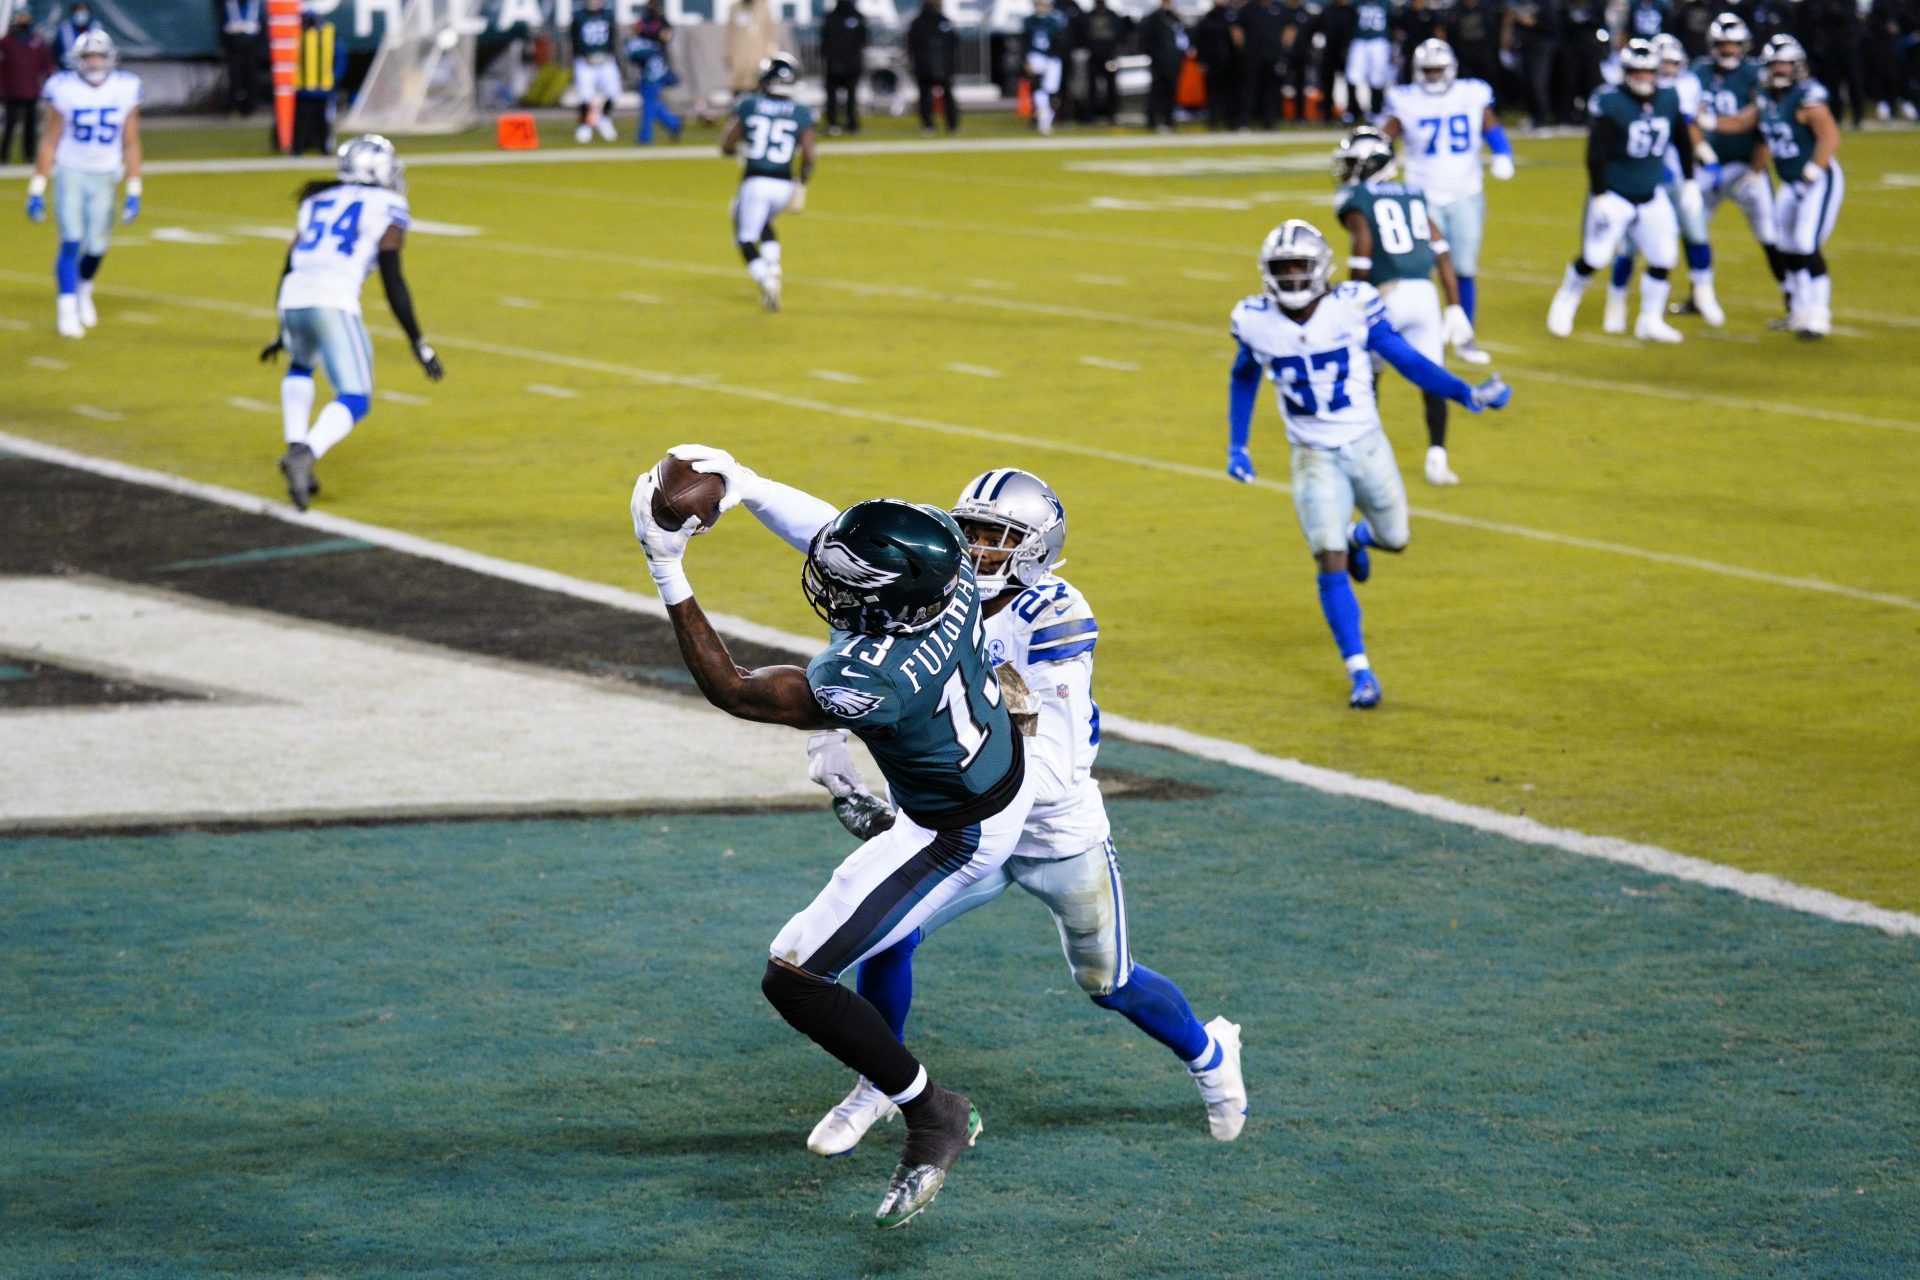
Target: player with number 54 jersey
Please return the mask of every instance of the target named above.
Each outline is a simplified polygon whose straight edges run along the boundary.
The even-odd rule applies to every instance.
[[[1378,705],[1382,692],[1361,640],[1359,607],[1348,580],[1365,582],[1370,575],[1369,548],[1401,552],[1410,539],[1407,497],[1378,413],[1369,358],[1376,353],[1424,391],[1446,396],[1475,412],[1505,406],[1511,390],[1496,376],[1472,387],[1417,351],[1394,329],[1376,288],[1356,280],[1331,288],[1332,250],[1321,232],[1303,220],[1290,220],[1268,234],[1258,255],[1263,291],[1235,305],[1230,320],[1238,350],[1230,378],[1228,474],[1246,483],[1256,478],[1246,444],[1260,380],[1272,380],[1292,450],[1292,494],[1297,516],[1317,563],[1320,604],[1350,676],[1350,706],[1362,710]],[[1351,522],[1356,505],[1365,518]]]

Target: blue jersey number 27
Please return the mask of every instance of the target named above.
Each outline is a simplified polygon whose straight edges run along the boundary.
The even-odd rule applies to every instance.
[[[1334,368],[1334,379],[1326,408],[1327,412],[1337,412],[1350,406],[1352,402],[1346,391],[1346,382],[1350,369],[1349,349],[1343,347],[1306,356],[1282,356],[1273,362],[1274,377],[1281,387],[1286,407],[1291,414],[1303,417],[1316,417],[1321,410],[1312,386],[1311,371]]]

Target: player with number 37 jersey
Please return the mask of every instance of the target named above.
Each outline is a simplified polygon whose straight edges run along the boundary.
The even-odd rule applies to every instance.
[[[780,310],[782,282],[781,247],[773,226],[774,217],[782,212],[802,212],[814,163],[815,133],[811,110],[788,96],[800,75],[790,55],[777,54],[762,64],[757,92],[744,95],[734,107],[733,118],[721,143],[722,154],[732,157],[744,149],[743,177],[731,209],[736,241],[751,277],[760,290],[763,307],[770,311]]]

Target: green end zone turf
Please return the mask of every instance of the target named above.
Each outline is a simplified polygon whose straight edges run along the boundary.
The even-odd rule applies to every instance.
[[[543,1276],[1910,1276],[1920,1269],[1914,1033],[1920,1022],[1920,945],[1142,747],[1108,744],[1102,763],[1218,790],[1208,798],[1114,803],[1138,959],[1179,981],[1204,1019],[1223,1012],[1244,1024],[1253,1118],[1238,1144],[1212,1143],[1194,1090],[1170,1055],[1074,990],[1041,907],[1015,892],[923,946],[910,1039],[944,1081],[974,1096],[988,1129],[930,1213],[898,1235],[870,1226],[901,1131],[888,1125],[850,1158],[826,1162],[804,1151],[806,1131],[849,1081],[763,1005],[757,990],[766,940],[813,894],[848,842],[821,814],[395,826],[0,842],[0,1100],[0,1275]]]

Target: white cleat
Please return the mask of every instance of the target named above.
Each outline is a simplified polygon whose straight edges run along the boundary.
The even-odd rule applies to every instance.
[[[1663,343],[1679,343],[1683,341],[1684,334],[1657,315],[1643,313],[1637,318],[1634,329],[1634,336],[1639,339]]]
[[[71,294],[62,294],[57,296],[56,324],[59,335],[66,338],[79,339],[85,336],[86,330],[81,319],[77,298]]]
[[[1610,292],[1605,303],[1602,328],[1604,333],[1612,335],[1624,335],[1627,331],[1627,302],[1624,294],[1616,297]]]
[[[1694,285],[1691,292],[1691,301],[1705,323],[1712,328],[1724,327],[1726,317],[1724,310],[1718,302],[1714,287],[1711,282],[1702,282]]]
[[[1432,486],[1447,486],[1460,484],[1459,477],[1449,469],[1446,448],[1437,446],[1428,448],[1425,459],[1425,479]]]
[[[1822,338],[1830,336],[1832,329],[1831,310],[1827,308],[1809,307],[1796,314],[1793,323],[1793,330],[1799,337],[1807,339]]]
[[[93,299],[93,291],[90,283],[84,281],[77,292],[78,316],[83,327],[90,329],[98,326],[98,314]]]
[[[617,140],[617,132],[614,124],[608,116],[603,115],[596,124],[596,129],[599,135],[604,140],[610,142]]]
[[[1579,293],[1572,293],[1563,289],[1556,292],[1549,309],[1546,324],[1548,332],[1554,336],[1564,338],[1571,335],[1580,297]]]
[[[848,1154],[876,1124],[890,1120],[899,1115],[898,1109],[883,1092],[862,1077],[844,1100],[833,1108],[816,1124],[807,1141],[808,1149],[817,1155],[830,1157]]]
[[[1241,1066],[1240,1026],[1220,1016],[1206,1024],[1206,1029],[1221,1049],[1220,1062],[1208,1071],[1190,1071],[1207,1108],[1211,1137],[1227,1143],[1238,1137],[1245,1124],[1248,1102]]]
[[[763,307],[768,311],[775,312],[780,311],[781,303],[782,282],[779,275],[769,273],[760,280],[760,290]]]
[[[577,126],[574,135],[576,143],[584,145],[591,142],[593,135],[593,128],[584,122]]]

